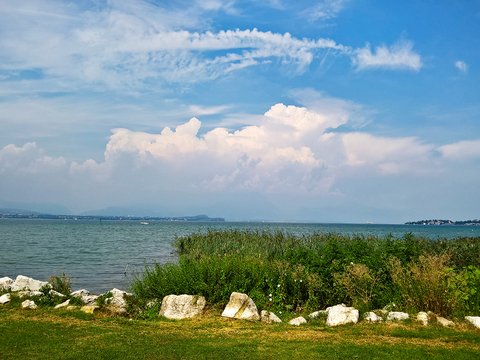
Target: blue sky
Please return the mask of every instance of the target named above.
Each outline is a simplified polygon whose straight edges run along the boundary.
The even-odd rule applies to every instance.
[[[0,0],[0,201],[12,203],[60,204],[75,213],[112,207],[165,216],[205,214],[236,220],[251,220],[400,223],[411,220],[437,218],[458,220],[478,218],[480,194],[480,80],[479,75],[480,35],[480,3],[476,1],[411,1],[395,2],[356,0],[294,1],[279,0],[263,1],[207,0],[187,1],[97,0],[76,2],[43,0],[15,2]]]

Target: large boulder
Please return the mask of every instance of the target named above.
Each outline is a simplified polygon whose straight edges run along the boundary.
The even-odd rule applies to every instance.
[[[474,327],[479,328],[480,328],[480,317],[478,316],[466,316],[465,319],[467,322],[471,323]]]
[[[193,317],[202,313],[206,303],[205,297],[201,296],[188,295],[184,294],[185,295],[169,295],[164,297],[162,302],[161,309],[159,315],[170,319],[174,319],[179,320]]]
[[[48,282],[45,282],[33,279],[22,275],[18,275],[16,279],[12,285],[11,286],[11,291],[16,291],[25,290],[36,291],[40,290],[43,286],[45,286],[49,285]]]
[[[396,320],[398,321],[405,320],[409,318],[409,314],[402,312],[389,312],[387,316],[387,320],[390,321]]]
[[[99,296],[91,294],[88,290],[84,289],[82,289],[71,293],[70,295],[77,298],[81,299],[84,304],[93,304],[98,297]]]
[[[261,319],[257,308],[255,304],[251,298],[247,295],[241,293],[233,292],[230,297],[230,300],[223,312],[222,315],[224,317],[240,319],[249,320],[253,320],[257,321]]]
[[[6,291],[10,291],[11,289],[11,287],[14,282],[15,281],[8,277],[3,277],[1,278],[0,279],[0,291],[4,290]]]
[[[11,297],[10,293],[6,293],[8,294],[5,294],[1,296],[0,297],[0,304],[4,305],[5,304],[9,302],[10,302],[11,298]]]
[[[359,317],[359,311],[352,307],[348,307],[342,304],[326,308],[327,313],[327,317],[326,326],[336,326],[351,323],[357,324]]]
[[[267,310],[262,310],[261,313],[261,320],[262,322],[267,324],[276,323],[281,323],[282,321],[281,319],[272,312],[266,311]]]

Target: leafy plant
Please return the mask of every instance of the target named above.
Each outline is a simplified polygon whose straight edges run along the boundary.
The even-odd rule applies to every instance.
[[[68,295],[72,292],[71,283],[71,278],[66,276],[65,272],[62,272],[61,275],[51,275],[49,281],[49,282],[52,287],[52,289],[64,295]]]

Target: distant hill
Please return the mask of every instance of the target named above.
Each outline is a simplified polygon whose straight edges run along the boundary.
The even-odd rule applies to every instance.
[[[36,214],[34,213],[43,214],[56,214],[69,215],[73,213],[70,210],[64,206],[58,204],[50,203],[32,203],[12,202],[8,201],[0,200],[0,213],[27,213]]]

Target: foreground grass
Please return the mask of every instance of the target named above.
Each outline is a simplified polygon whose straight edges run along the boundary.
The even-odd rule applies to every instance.
[[[139,321],[118,317],[111,318],[104,315],[88,315],[78,312],[45,308],[37,310],[23,310],[16,308],[0,307],[0,358],[67,359],[73,358],[124,359],[179,359],[183,358],[214,359],[273,358],[277,359],[290,358],[343,359],[347,358],[362,359],[480,359],[480,331],[467,326],[450,329],[433,326],[425,327],[414,324],[361,324],[328,329],[321,320],[297,328],[286,324],[269,325],[221,318],[218,312],[212,310],[206,315],[192,320],[174,321],[159,318],[153,321]]]

